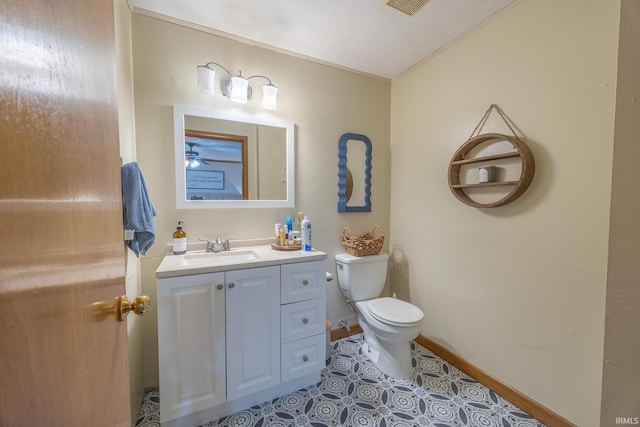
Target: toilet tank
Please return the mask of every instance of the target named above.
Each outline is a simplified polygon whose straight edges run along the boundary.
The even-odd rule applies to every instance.
[[[382,291],[386,281],[387,273],[388,254],[384,253],[362,257],[358,257],[345,253],[335,255],[336,262],[338,281],[341,290],[345,297],[352,301],[360,301],[378,297]]]

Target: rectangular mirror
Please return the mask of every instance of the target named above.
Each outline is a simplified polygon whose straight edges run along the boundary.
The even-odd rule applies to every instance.
[[[256,116],[237,111],[220,111],[206,108],[175,105],[174,111],[175,168],[176,178],[176,205],[178,209],[232,208],[267,208],[294,207],[294,123]]]

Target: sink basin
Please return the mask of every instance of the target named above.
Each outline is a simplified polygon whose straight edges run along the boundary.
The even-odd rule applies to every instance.
[[[180,264],[182,266],[203,266],[236,263],[258,259],[259,257],[254,251],[250,250],[231,250],[233,251],[217,252],[218,253],[208,252],[188,253],[183,255],[183,259]]]

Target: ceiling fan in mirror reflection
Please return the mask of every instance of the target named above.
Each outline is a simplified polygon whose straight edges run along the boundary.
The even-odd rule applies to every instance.
[[[198,168],[202,164],[209,164],[204,160],[199,158],[199,152],[193,150],[195,143],[188,143],[188,148],[185,152],[185,168]]]

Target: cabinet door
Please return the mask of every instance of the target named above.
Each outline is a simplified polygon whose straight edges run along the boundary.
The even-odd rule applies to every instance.
[[[160,417],[163,422],[214,406],[225,401],[225,300],[224,273],[203,274],[163,279],[158,280],[157,288],[158,310],[158,331],[160,406]]]
[[[280,384],[280,266],[274,266],[226,272],[227,346],[227,399],[231,400]]]

